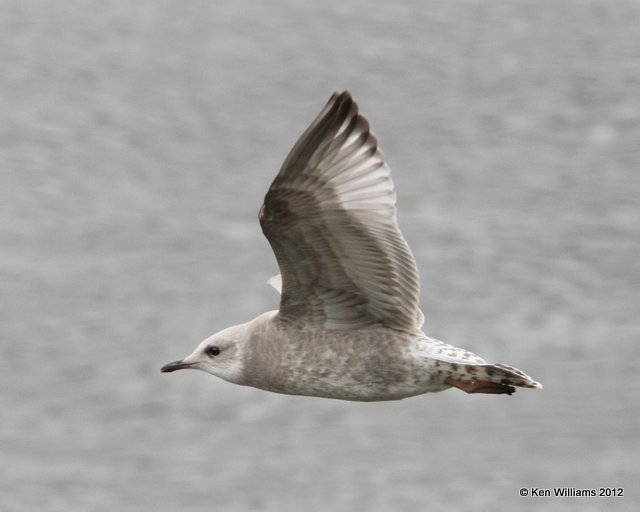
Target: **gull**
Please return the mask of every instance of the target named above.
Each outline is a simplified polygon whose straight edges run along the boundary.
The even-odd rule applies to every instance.
[[[207,338],[186,358],[163,365],[162,372],[196,368],[233,383],[278,393],[357,401],[378,401],[395,400],[454,387],[469,393],[512,394],[517,387],[542,389],[542,385],[518,369],[499,363],[488,363],[477,355],[425,335],[421,329],[425,318],[419,307],[420,282],[414,257],[399,229],[396,217],[396,193],[387,165],[366,120],[348,91],[335,93],[290,151],[267,193],[258,217],[262,230],[272,247],[281,273],[268,282],[281,293],[279,310],[264,313],[246,323],[229,327]]]

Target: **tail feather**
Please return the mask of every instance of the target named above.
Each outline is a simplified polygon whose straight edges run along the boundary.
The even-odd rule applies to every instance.
[[[453,386],[458,387],[467,392],[498,393],[506,393],[510,394],[515,391],[514,386],[541,390],[543,386],[521,371],[513,367],[500,363],[488,363],[480,357],[465,350],[425,336],[420,350],[430,358],[434,359],[438,374],[443,376],[443,380]]]
[[[486,375],[486,380],[493,382],[520,387],[539,389],[543,389],[543,385],[534,380],[523,372],[513,367],[500,363],[494,363],[496,364],[491,364],[479,366],[479,372],[484,372]]]

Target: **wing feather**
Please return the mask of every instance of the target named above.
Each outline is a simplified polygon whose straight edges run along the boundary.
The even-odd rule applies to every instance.
[[[419,332],[423,318],[418,306],[419,292],[419,278],[413,256],[397,225],[395,204],[396,200],[395,190],[382,154],[365,118],[358,113],[358,107],[347,91],[334,95],[293,147],[267,193],[260,214],[261,226],[274,251],[282,276],[282,291],[279,314],[283,321],[298,324],[309,329],[353,329],[379,324],[407,332]]]

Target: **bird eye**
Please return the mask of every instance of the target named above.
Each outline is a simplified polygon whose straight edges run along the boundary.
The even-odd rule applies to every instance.
[[[221,351],[219,347],[215,346],[210,346],[206,349],[206,353],[210,356],[215,356],[219,355]]]

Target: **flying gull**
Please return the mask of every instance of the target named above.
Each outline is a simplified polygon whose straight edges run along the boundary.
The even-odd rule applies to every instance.
[[[394,186],[377,141],[349,92],[335,93],[293,147],[268,191],[259,215],[260,225],[275,254],[281,274],[269,281],[281,294],[279,310],[266,312],[246,323],[226,328],[206,339],[186,358],[162,366],[162,373],[183,369],[199,369],[233,383],[279,393],[359,401],[394,400],[455,387],[469,393],[513,394],[515,387],[543,388],[519,369],[499,363],[491,364],[472,353],[427,336],[422,331],[424,317],[419,308],[419,278],[415,260],[397,225]]]

